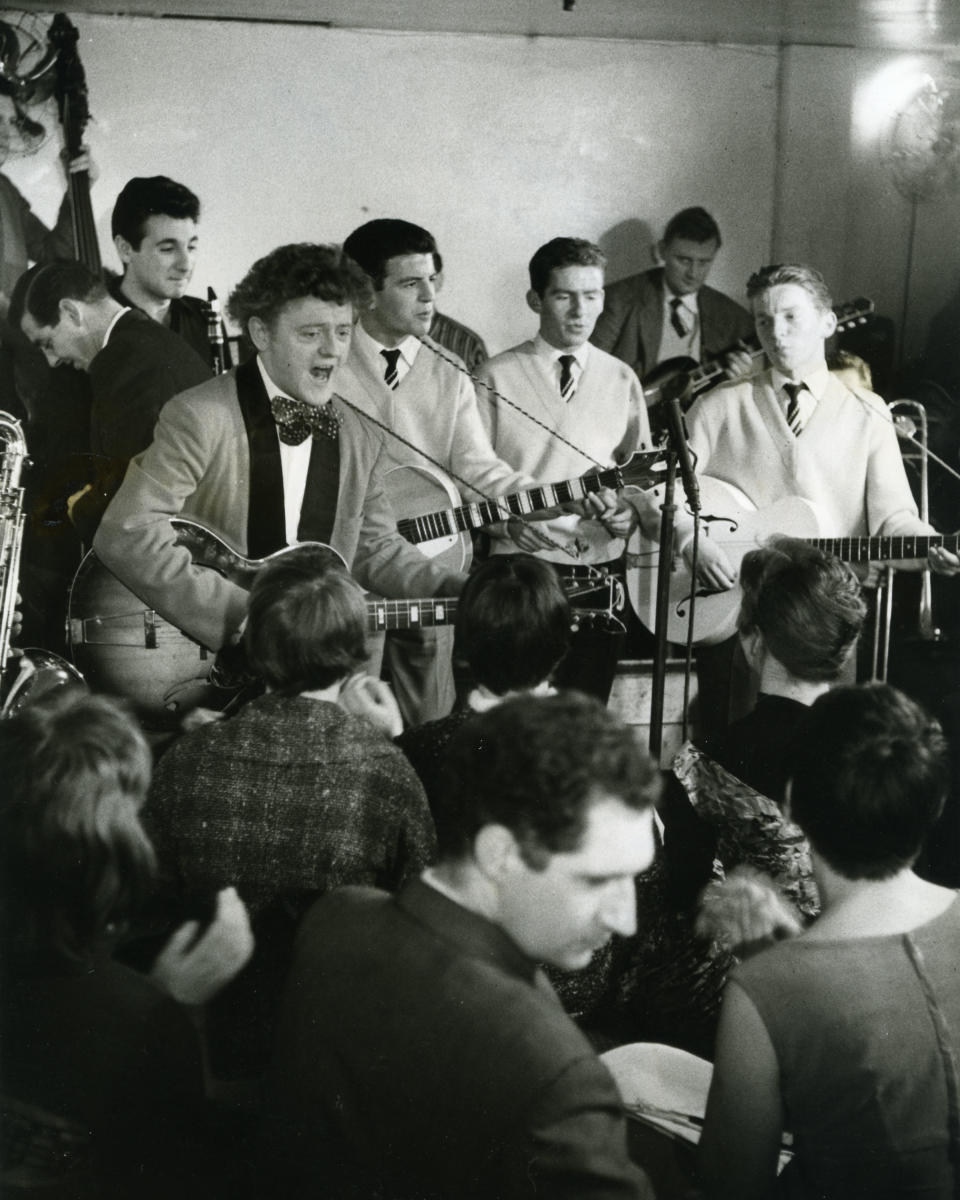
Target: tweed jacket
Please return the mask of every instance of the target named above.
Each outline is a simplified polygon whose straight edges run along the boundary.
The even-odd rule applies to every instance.
[[[93,546],[105,565],[157,612],[210,649],[218,649],[236,633],[246,613],[247,592],[214,572],[193,565],[186,547],[177,546],[169,519],[182,514],[213,528],[243,554],[259,558],[285,546],[283,486],[278,437],[255,358],[237,368],[173,399],[162,410],[152,445],[131,462],[122,486],[105,514]],[[330,401],[341,415],[339,493],[331,543],[347,562],[360,584],[396,598],[456,594],[463,578],[437,567],[398,535],[382,486],[382,437],[334,399]]]
[[[662,334],[664,296],[663,268],[656,268],[610,284],[606,287],[604,308],[590,340],[597,346],[625,362],[642,378],[656,365]],[[725,351],[739,339],[751,336],[755,330],[752,316],[740,305],[719,291],[704,285],[697,294],[701,326],[700,352],[701,361]]]

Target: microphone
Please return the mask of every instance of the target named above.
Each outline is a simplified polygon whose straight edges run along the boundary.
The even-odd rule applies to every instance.
[[[672,447],[677,454],[683,489],[691,512],[695,514],[699,512],[701,507],[698,481],[694,470],[692,458],[687,441],[685,424],[681,408],[679,395],[665,397],[665,415],[668,434]]]

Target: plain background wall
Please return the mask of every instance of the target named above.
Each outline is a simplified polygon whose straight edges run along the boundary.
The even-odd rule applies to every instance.
[[[101,172],[92,194],[105,262],[117,266],[109,236],[109,212],[119,188],[132,175],[165,173],[191,186],[203,200],[202,250],[191,290],[199,295],[211,283],[223,298],[256,257],[286,240],[340,241],[357,225],[375,216],[400,215],[428,227],[438,238],[447,269],[441,308],[477,327],[493,350],[506,348],[536,327],[524,301],[527,260],[540,243],[562,233],[598,239],[611,255],[609,279],[650,265],[650,246],[675,208],[700,202],[716,214],[727,243],[714,271],[717,286],[741,296],[745,277],[768,256],[772,204],[777,56],[773,50],[600,41],[351,32],[304,26],[76,16],[93,116],[87,135]],[[61,186],[51,144],[35,159],[10,164],[9,173],[46,219],[54,215]]]
[[[598,239],[610,256],[610,280],[646,267],[666,217],[683,205],[702,203],[717,216],[726,240],[710,281],[741,300],[747,274],[771,258],[808,260],[825,272],[838,300],[864,294],[900,323],[911,211],[884,166],[882,129],[865,136],[855,117],[865,86],[901,55],[820,47],[771,48],[342,31],[309,26],[78,16],[94,122],[88,134],[101,171],[92,197],[106,263],[117,266],[109,236],[109,212],[118,189],[131,175],[165,173],[190,185],[203,200],[202,250],[192,289],[198,295],[211,283],[223,298],[256,257],[285,240],[341,240],[354,226],[374,216],[401,215],[435,232],[448,268],[440,307],[477,328],[495,352],[529,334],[534,321],[525,306],[526,262],[538,244],[560,233]],[[960,206],[955,195],[929,201],[918,210],[906,352],[919,350],[930,317],[955,292],[960,278]],[[36,156],[4,167],[48,221],[56,210],[62,186],[53,141]]]

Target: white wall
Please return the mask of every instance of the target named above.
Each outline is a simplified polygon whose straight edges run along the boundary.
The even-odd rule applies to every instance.
[[[716,213],[727,243],[714,271],[717,286],[741,296],[745,277],[769,254],[775,139],[776,53],[772,50],[670,44],[335,31],[317,27],[76,16],[94,120],[88,138],[101,170],[92,196],[106,262],[116,265],[109,239],[109,213],[118,190],[131,175],[165,173],[191,186],[203,200],[202,252],[192,291],[212,284],[223,297],[256,257],[286,240],[342,240],[353,227],[374,216],[396,215],[424,224],[436,234],[448,269],[442,307],[477,328],[496,351],[527,335],[533,321],[524,304],[527,260],[540,243],[560,233],[597,238],[611,254],[610,279],[644,267],[665,219],[679,207],[700,202]],[[6,167],[43,216],[53,216],[61,187],[51,144],[37,158]]]

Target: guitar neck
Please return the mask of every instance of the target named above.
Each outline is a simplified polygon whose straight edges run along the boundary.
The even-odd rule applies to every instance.
[[[542,485],[532,489],[428,514],[418,517],[401,519],[397,524],[398,530],[405,539],[415,544],[481,529],[493,523],[507,519],[511,515],[522,516],[583,498],[606,487],[615,488],[623,486],[623,476],[620,468],[615,467],[552,485]]]
[[[432,598],[434,599],[384,600],[367,601],[367,631],[372,633],[382,631],[437,627],[453,623],[458,603],[457,598]]]
[[[811,538],[803,540],[844,561],[854,563],[880,562],[926,558],[933,547],[942,547],[955,554],[959,552],[960,534],[938,535],[910,535],[834,538]]]

